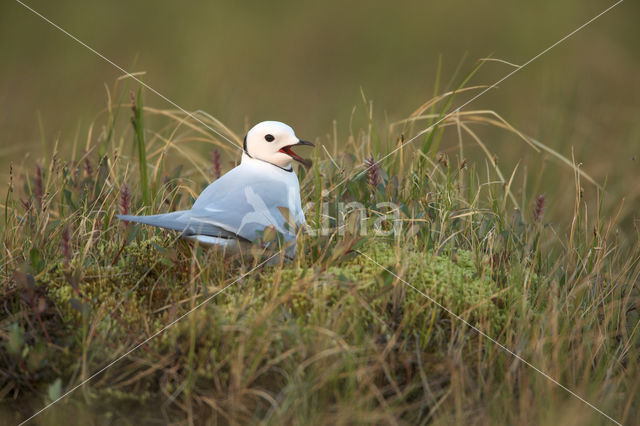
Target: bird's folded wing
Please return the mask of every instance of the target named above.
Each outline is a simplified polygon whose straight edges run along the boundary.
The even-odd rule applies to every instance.
[[[222,197],[209,199],[207,203],[200,203],[198,207],[191,210],[191,214],[194,218],[228,230],[253,242],[266,227],[273,227],[279,232],[283,234],[287,240],[295,239],[295,234],[286,230],[285,219],[278,207],[285,207],[293,210],[295,206],[289,206],[288,198],[289,194],[288,187],[285,183],[263,176],[261,181],[256,179],[251,185],[246,185]],[[299,194],[298,189],[293,189],[291,194]]]

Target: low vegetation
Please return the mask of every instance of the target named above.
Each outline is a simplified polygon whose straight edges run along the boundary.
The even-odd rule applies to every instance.
[[[259,250],[234,259],[177,239],[174,233],[117,221],[115,213],[155,213],[188,207],[202,188],[237,160],[239,152],[211,130],[235,142],[241,139],[213,118],[142,106],[141,92],[128,104],[115,102],[96,120],[105,127],[88,135],[84,152],[75,141],[71,152],[56,149],[33,165],[15,166],[3,206],[1,284],[0,414],[11,423],[23,420],[85,380],[92,379],[34,419],[36,424],[58,424],[72,413],[79,423],[212,423],[552,424],[606,424],[612,421],[472,329],[473,325],[619,422],[633,422],[638,416],[640,293],[640,235],[620,235],[615,218],[600,210],[588,211],[582,185],[592,185],[578,166],[514,129],[492,111],[471,111],[446,116],[454,96],[478,89],[461,87],[430,100],[407,120],[382,130],[372,120],[344,138],[330,135],[316,151],[312,169],[298,169],[310,228],[300,234],[297,257],[292,263],[266,265]],[[562,225],[545,219],[546,196],[515,189],[516,170],[505,174],[475,128],[485,124],[512,132],[517,139],[558,159],[554,167],[570,167],[574,171],[575,203]],[[456,142],[461,134],[487,156],[467,161]],[[342,205],[361,202],[362,209],[343,214]],[[133,348],[137,349],[98,374],[94,374]],[[133,128],[117,121],[133,114]],[[211,157],[194,148],[207,143]],[[435,122],[410,145],[405,142]],[[400,147],[395,154],[378,162],[388,151]],[[596,190],[600,207],[606,191]],[[136,346],[169,325],[161,334]],[[115,87],[112,98],[125,91]]]

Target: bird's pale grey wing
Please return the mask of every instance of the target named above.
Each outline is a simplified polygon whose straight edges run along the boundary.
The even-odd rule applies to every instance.
[[[191,217],[190,211],[179,211],[170,213],[146,216],[116,215],[117,218],[126,221],[140,223],[181,232],[186,236],[197,235],[202,235],[222,238],[241,239],[245,239],[238,235],[213,224],[204,222]]]
[[[192,210],[198,210],[221,198],[234,193],[240,188],[252,179],[251,175],[246,173],[246,168],[241,165],[231,170],[206,187],[198,197],[193,205]]]

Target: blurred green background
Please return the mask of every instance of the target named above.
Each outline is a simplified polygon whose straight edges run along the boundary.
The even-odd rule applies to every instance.
[[[373,101],[376,124],[404,118],[433,95],[438,56],[442,55],[443,83],[447,82],[463,58],[462,76],[471,70],[476,60],[490,55],[520,65],[612,4],[607,1],[580,0],[524,2],[412,1],[385,2],[363,1],[295,1],[269,2],[195,1],[189,2],[29,0],[26,3],[129,71],[147,71],[143,80],[187,110],[205,110],[241,134],[247,124],[271,118],[290,123],[301,137],[312,139],[329,134],[336,119],[340,138],[348,134],[353,107],[359,115],[364,110],[360,89]],[[468,109],[494,109],[519,129],[570,157],[572,149],[586,171],[602,183],[607,176],[611,209],[626,197],[623,218],[631,222],[640,205],[640,27],[640,4],[628,0],[470,105]],[[0,6],[0,181],[7,182],[9,162],[41,158],[42,138],[48,146],[59,136],[61,148],[67,150],[76,134],[84,142],[90,124],[106,104],[105,84],[111,86],[122,73],[14,1],[6,0]],[[520,160],[534,174],[540,170],[540,157],[512,136],[496,132],[489,142],[508,172]],[[504,64],[493,62],[485,64],[470,84],[491,84],[513,69]],[[550,175],[542,190],[552,191],[565,178],[572,199],[572,173],[567,169]],[[146,104],[159,108],[171,108],[165,101],[146,91]]]

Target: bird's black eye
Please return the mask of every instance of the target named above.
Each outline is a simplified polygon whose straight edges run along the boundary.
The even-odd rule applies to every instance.
[[[272,142],[276,139],[275,138],[273,135],[269,134],[266,134],[268,135],[265,135],[265,140],[268,142]]]

